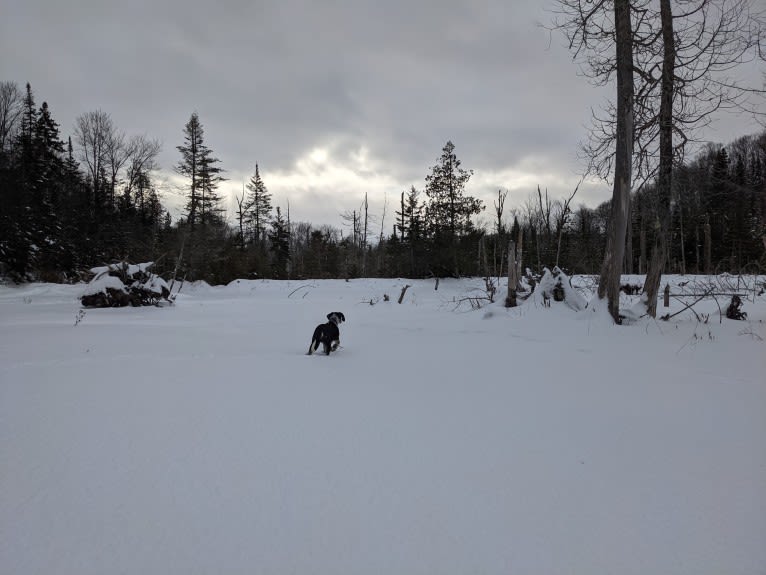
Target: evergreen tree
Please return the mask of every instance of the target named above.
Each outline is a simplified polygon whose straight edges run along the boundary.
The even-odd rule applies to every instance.
[[[196,149],[195,205],[192,207],[191,196],[187,208],[190,236],[190,252],[188,257],[190,264],[190,270],[194,277],[209,278],[215,282],[222,282],[228,275],[225,269],[230,235],[225,222],[220,205],[220,197],[217,192],[218,184],[224,179],[220,174],[222,170],[218,165],[219,159],[212,157],[212,151],[203,143],[201,124],[194,130],[199,136]]]
[[[38,267],[52,273],[59,265],[63,250],[60,217],[63,209],[62,198],[64,159],[64,143],[60,140],[58,125],[52,117],[48,104],[44,102],[40,108],[34,134],[37,171],[35,178],[37,183],[30,205],[35,223],[33,231],[34,242],[37,247]]]
[[[726,248],[727,240],[730,240],[729,233],[729,211],[732,206],[731,197],[731,188],[729,176],[729,156],[725,147],[721,147],[716,154],[712,167],[706,202],[707,213],[709,217],[711,232],[711,263],[713,267],[712,272],[716,269],[729,254]]]
[[[269,233],[270,247],[272,254],[272,263],[273,277],[276,279],[283,279],[287,278],[288,272],[288,264],[290,260],[290,235],[287,223],[281,213],[281,209],[277,206],[276,211],[276,215],[271,222],[271,229]]]
[[[91,226],[92,212],[88,192],[83,175],[75,158],[71,136],[67,141],[65,156],[63,162],[61,188],[62,192],[60,217],[62,230],[62,257],[60,263],[64,272],[74,272],[79,266],[86,266],[90,263],[84,257],[87,251],[88,237],[88,231]]]
[[[442,150],[442,154],[432,171],[426,178],[426,187],[425,192],[429,200],[429,225],[433,233],[439,235],[445,235],[451,240],[458,237],[471,229],[470,217],[483,209],[482,202],[475,198],[465,195],[465,187],[473,172],[460,167],[461,163],[454,153],[454,144],[449,140]]]
[[[259,167],[256,162],[255,172],[246,186],[250,193],[247,199],[247,210],[249,217],[248,219],[252,226],[253,241],[257,243],[261,240],[266,231],[269,222],[271,218],[272,205],[271,202],[271,195],[268,191],[259,173]]]
[[[39,141],[36,137],[37,133],[38,115],[31,86],[27,82],[25,95],[23,100],[21,122],[16,144],[17,156],[17,166],[22,196],[19,203],[27,205],[37,183],[36,175],[39,169],[38,162],[40,158],[38,145]]]
[[[392,247],[392,253],[400,253],[406,256],[407,264],[404,268],[411,277],[416,277],[419,273],[418,264],[419,254],[424,252],[424,244],[425,237],[424,206],[419,200],[419,191],[412,185],[406,195],[402,191],[400,202],[400,210],[395,212],[396,218],[396,223],[394,227],[394,238],[397,240]],[[395,238],[398,230],[399,237]]]
[[[189,178],[189,193],[185,213],[191,232],[197,224],[220,223],[221,219],[220,200],[217,190],[219,183],[225,179],[221,176],[222,169],[218,166],[219,160],[212,156],[212,152],[204,143],[204,130],[197,113],[193,112],[184,128],[184,145],[176,146],[183,157],[175,168],[178,173]]]
[[[223,223],[223,211],[221,207],[221,196],[217,193],[218,185],[226,179],[221,176],[223,170],[218,166],[219,160],[211,156],[211,151],[204,146],[200,160],[199,183],[199,202],[200,222],[202,225]]]
[[[426,178],[426,187],[425,192],[429,200],[427,223],[434,245],[435,252],[433,260],[435,272],[442,271],[451,266],[453,274],[459,275],[460,271],[458,260],[458,239],[472,231],[471,216],[479,213],[484,209],[481,200],[465,195],[465,187],[473,172],[461,168],[461,163],[454,152],[454,144],[449,140],[442,150],[442,154],[432,171]]]
[[[17,280],[27,279],[29,272],[34,269],[35,263],[33,259],[35,242],[39,235],[34,233],[36,224],[35,214],[32,210],[32,203],[39,191],[40,149],[37,133],[38,112],[30,84],[28,82],[22,102],[19,129],[14,139],[10,156],[11,162],[6,185],[2,191],[0,214],[1,233],[0,240],[0,260],[5,262],[11,275]]]

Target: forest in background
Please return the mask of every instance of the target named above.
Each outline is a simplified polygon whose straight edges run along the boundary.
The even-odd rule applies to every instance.
[[[272,205],[272,197],[257,165],[245,191],[238,199],[235,221],[227,221],[218,188],[226,176],[222,164],[205,142],[203,125],[195,112],[180,130],[178,162],[172,169],[187,181],[182,216],[175,222],[162,201],[157,160],[161,144],[144,136],[127,137],[103,111],[90,112],[78,117],[72,135],[63,136],[46,101],[38,107],[31,85],[22,89],[14,82],[0,82],[0,275],[15,282],[32,281],[73,282],[86,278],[88,268],[116,261],[155,261],[157,273],[222,285],[236,278],[306,278],[500,276],[507,274],[507,248],[510,240],[523,247],[522,266],[536,271],[556,265],[573,273],[597,274],[602,263],[610,214],[610,201],[593,208],[577,203],[576,189],[554,198],[542,181],[522,205],[509,206],[502,188],[490,207],[468,193],[472,171],[462,167],[452,142],[447,142],[421,184],[402,191],[388,214],[368,214],[366,195],[359,209],[338,215],[348,223],[347,229],[290,220],[290,213]],[[766,130],[725,144],[712,144],[674,170],[669,247],[664,273],[762,273],[766,263]],[[646,273],[649,250],[659,227],[655,182],[649,181],[633,190],[624,269],[625,273]],[[488,223],[476,224],[480,212]]]

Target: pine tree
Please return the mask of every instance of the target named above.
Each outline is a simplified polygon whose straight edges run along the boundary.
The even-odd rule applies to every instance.
[[[214,205],[217,198],[215,191],[221,179],[219,175],[221,170],[216,166],[218,159],[210,157],[211,153],[204,141],[204,131],[197,112],[193,112],[189,120],[184,127],[184,145],[176,147],[181,154],[181,161],[174,167],[178,173],[189,178],[189,194],[186,206],[186,219],[192,231],[197,223],[204,223],[206,219],[205,214],[210,212]]]
[[[706,206],[711,229],[710,248],[711,259],[710,263],[714,269],[729,255],[728,245],[726,245],[730,239],[729,234],[729,209],[732,205],[731,198],[732,187],[729,176],[729,157],[726,147],[721,147],[716,154],[712,168],[707,196]]]
[[[39,142],[36,137],[38,114],[31,86],[27,83],[21,107],[19,129],[12,144],[10,169],[7,178],[7,185],[3,186],[0,205],[0,261],[5,262],[11,275],[17,280],[26,280],[34,265],[33,257],[35,238],[39,235],[33,233],[35,224],[32,203],[39,188]]]
[[[423,206],[419,201],[419,192],[413,185],[405,197],[405,192],[401,192],[400,205],[400,210],[395,212],[396,219],[395,232],[399,231],[399,239],[403,242],[417,241],[423,230]]]
[[[75,158],[71,137],[68,138],[62,170],[62,186],[61,209],[60,213],[63,241],[63,253],[61,264],[63,271],[74,270],[81,266],[86,266],[92,263],[85,260],[84,256],[88,242],[88,232],[91,226],[92,211],[88,192],[83,175]]]
[[[32,216],[34,220],[33,235],[35,243],[38,248],[36,267],[51,272],[57,269],[63,252],[61,219],[64,160],[64,143],[60,140],[58,125],[52,117],[48,104],[44,102],[40,108],[34,131],[37,170],[36,179],[37,183],[30,204]]]
[[[454,153],[454,144],[449,140],[442,150],[442,154],[437,163],[432,169],[432,173],[426,177],[426,194],[429,199],[429,223],[434,234],[444,235],[451,240],[470,230],[470,216],[479,213],[483,208],[481,201],[469,196],[465,196],[465,187],[473,172],[460,167],[461,163]]]
[[[20,201],[27,207],[33,189],[36,187],[37,181],[36,177],[39,169],[38,163],[39,157],[38,141],[36,138],[38,118],[38,112],[35,104],[34,97],[30,84],[27,82],[25,95],[23,100],[21,122],[16,144],[17,154],[17,165],[23,197]]]
[[[221,197],[217,191],[219,184],[226,180],[220,174],[224,171],[218,166],[219,160],[211,156],[211,151],[204,146],[200,159],[199,184],[199,202],[200,222],[202,225],[213,224],[221,224],[223,220],[221,204]]]
[[[264,234],[271,217],[272,206],[271,201],[271,195],[268,191],[259,173],[259,167],[256,162],[255,172],[246,186],[250,193],[247,199],[249,221],[252,225],[253,242],[259,242]]]
[[[425,192],[429,200],[427,223],[434,245],[435,252],[433,260],[435,264],[435,272],[443,271],[450,267],[456,276],[460,273],[458,261],[458,239],[472,231],[471,216],[479,213],[484,209],[481,200],[465,195],[465,187],[473,172],[460,167],[461,163],[454,153],[454,144],[449,140],[442,150],[442,154],[432,171],[426,178],[426,187]]]
[[[276,215],[271,222],[271,229],[269,233],[270,249],[273,255],[272,260],[272,265],[273,275],[275,279],[283,279],[287,277],[287,269],[290,258],[290,236],[288,224],[281,213],[281,209],[277,206],[276,211]]]
[[[400,210],[395,212],[396,220],[394,227],[394,237],[396,241],[396,247],[394,251],[398,253],[407,254],[408,266],[408,273],[413,277],[419,274],[416,263],[418,254],[424,251],[424,206],[419,200],[419,191],[412,185],[408,193],[402,192],[400,199]],[[395,237],[398,230],[399,238]]]
[[[37,162],[38,166],[38,173],[37,178],[40,188],[34,204],[43,210],[41,217],[54,215],[60,207],[61,197],[62,177],[64,169],[64,145],[59,136],[59,126],[52,117],[47,101],[42,103],[35,129],[35,139],[38,156]]]

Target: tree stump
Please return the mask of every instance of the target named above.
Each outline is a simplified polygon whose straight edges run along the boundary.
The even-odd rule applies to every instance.
[[[508,292],[505,301],[505,307],[517,307],[517,294],[519,283],[519,271],[516,259],[516,243],[510,239],[508,249]]]
[[[411,285],[407,284],[402,288],[398,301],[398,304],[401,304],[407,290],[410,286]]]

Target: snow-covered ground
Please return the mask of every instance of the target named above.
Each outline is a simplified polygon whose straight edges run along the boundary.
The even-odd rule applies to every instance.
[[[498,302],[474,311],[464,297],[479,294],[480,280],[443,280],[437,292],[432,281],[362,279],[349,281],[239,281],[224,287],[185,285],[174,307],[81,311],[78,299],[85,287],[44,284],[0,288],[0,572],[4,574],[430,574],[765,574],[766,566],[766,294],[745,302],[748,322],[721,320],[716,302],[706,302],[665,322],[643,319],[629,326],[611,326],[600,312],[529,304],[508,311]],[[313,329],[331,310],[345,313],[339,352],[330,356],[305,356]],[[404,283],[412,284],[400,306],[396,301]]]

